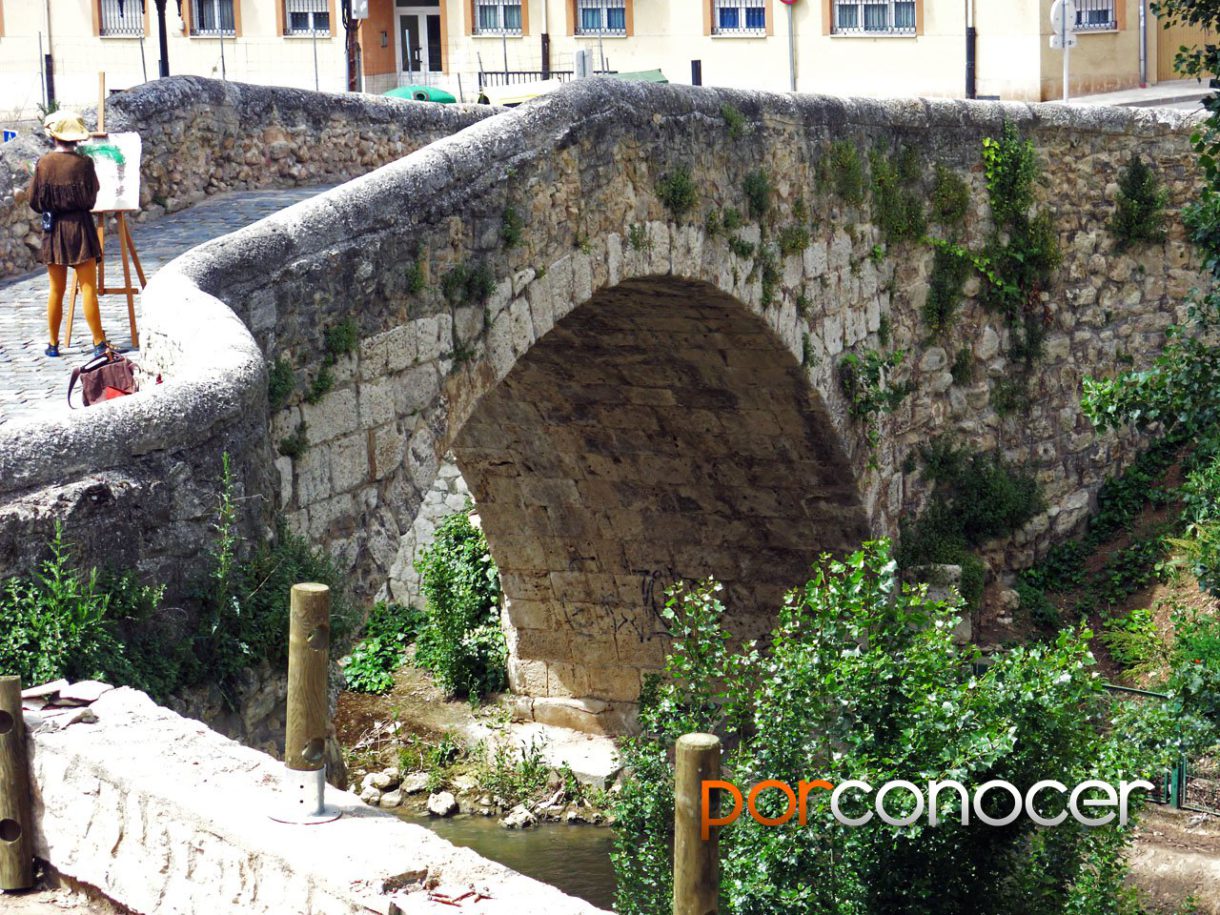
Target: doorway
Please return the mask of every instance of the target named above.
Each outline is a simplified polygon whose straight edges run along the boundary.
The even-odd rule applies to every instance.
[[[431,75],[443,72],[443,57],[440,0],[398,0],[396,7],[397,29],[397,58],[401,84],[430,84]]]

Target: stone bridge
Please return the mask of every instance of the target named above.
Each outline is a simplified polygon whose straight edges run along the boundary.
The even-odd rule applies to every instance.
[[[22,427],[0,431],[0,555],[8,569],[24,563],[52,520],[63,517],[87,545],[118,518],[128,559],[175,583],[197,566],[223,451],[232,455],[249,531],[265,530],[275,514],[332,551],[364,597],[385,590],[401,544],[449,454],[475,497],[504,584],[513,687],[535,720],[608,731],[625,727],[644,672],[660,665],[665,644],[658,612],[670,582],[711,575],[725,583],[732,622],[741,634],[758,634],[819,552],[848,549],[869,535],[893,535],[928,497],[914,452],[942,434],[1036,470],[1051,507],[1015,536],[986,550],[993,580],[1080,526],[1100,482],[1136,453],[1136,438],[1095,434],[1078,409],[1081,377],[1150,362],[1199,274],[1177,225],[1166,242],[1118,255],[1107,230],[1119,171],[1136,152],[1151,157],[1176,206],[1196,187],[1187,115],[1176,112],[919,100],[889,102],[647,86],[587,79],[524,108],[483,120],[368,175],[183,256],[155,278],[145,294],[146,363],[168,379],[160,389],[71,418],[58,428]],[[980,248],[991,229],[980,150],[1009,120],[1035,145],[1040,165],[1039,205],[1049,211],[1065,258],[1041,300],[1050,331],[1023,410],[997,413],[995,392],[1012,380],[1006,324],[977,303],[973,281],[954,327],[936,338],[921,318],[933,254],[926,242],[886,243],[873,208],[835,193],[826,162],[850,148],[864,164],[872,150],[913,162],[918,193],[929,193],[936,165],[959,174],[972,192],[959,237]],[[907,351],[889,383],[909,382],[913,393],[880,422],[875,448],[841,390],[839,363],[845,351]],[[293,392],[268,404],[269,367],[283,381],[291,368]],[[748,190],[762,175],[774,190],[763,213]]]

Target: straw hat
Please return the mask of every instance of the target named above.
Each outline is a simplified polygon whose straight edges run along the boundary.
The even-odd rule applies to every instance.
[[[47,133],[53,138],[65,142],[78,142],[88,139],[90,135],[83,122],[81,115],[73,111],[61,110],[48,115],[44,121],[44,127]]]

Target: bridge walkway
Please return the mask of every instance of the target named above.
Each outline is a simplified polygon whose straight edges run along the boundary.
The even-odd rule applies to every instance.
[[[61,338],[61,358],[49,358],[43,353],[47,344],[46,312],[47,278],[43,269],[0,282],[0,424],[33,417],[49,417],[68,409],[64,397],[72,369],[86,362],[92,342],[78,302],[72,347],[65,347],[68,301]],[[237,230],[334,185],[229,192],[211,197],[192,207],[145,224],[134,225],[132,235],[147,278],[178,255],[209,240]],[[103,325],[113,344],[122,351],[132,351],[125,295],[102,296],[100,303]],[[121,283],[122,275],[114,233],[108,233],[108,283]],[[142,315],[137,297],[137,323]]]

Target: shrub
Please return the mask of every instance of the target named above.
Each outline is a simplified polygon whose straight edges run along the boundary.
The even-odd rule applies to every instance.
[[[721,107],[720,112],[726,126],[731,139],[739,139],[744,135],[746,127],[746,119],[742,112],[734,106],[725,102]]]
[[[432,545],[423,551],[415,564],[421,578],[421,590],[426,599],[426,623],[420,635],[417,650],[417,662],[432,672],[441,688],[452,694],[479,697],[505,688],[507,684],[507,650],[499,622],[499,576],[482,531],[472,524],[469,512],[460,512],[447,517],[438,528]]]
[[[926,219],[921,195],[917,187],[909,186],[909,182],[904,180],[900,170],[882,151],[875,150],[869,155],[872,179],[873,217],[887,241],[892,243],[922,238],[926,229]]]
[[[697,199],[697,190],[688,166],[679,166],[670,172],[658,183],[657,190],[658,198],[669,211],[675,220],[679,220],[694,207]]]
[[[937,162],[931,198],[931,213],[933,221],[947,228],[956,227],[962,223],[969,209],[970,193],[968,184],[952,169]]]
[[[929,601],[920,590],[898,586],[886,544],[878,542],[838,562],[823,556],[808,583],[788,594],[765,652],[751,642],[739,650],[724,628],[719,586],[709,581],[672,593],[662,615],[674,639],[662,676],[650,683],[641,699],[641,736],[626,742],[625,761],[632,774],[619,797],[614,859],[618,883],[616,910],[627,915],[649,915],[670,910],[673,776],[669,750],[680,734],[701,731],[728,736],[725,767],[738,787],[773,778],[794,785],[815,775],[836,784],[856,777],[876,786],[893,779],[954,778],[970,786],[1001,778],[1024,790],[1051,771],[1068,785],[1090,778],[1116,779],[1153,773],[1168,757],[1162,719],[1140,718],[1141,709],[1111,702],[1093,668],[1086,631],[1064,632],[1053,645],[1011,649],[981,675],[971,671],[972,649],[954,644],[954,608]],[[765,828],[746,815],[720,833],[722,908],[726,915],[778,912],[813,915],[1083,913],[1102,913],[1097,903],[1122,893],[1122,854],[1132,831],[1113,827],[1089,829],[1070,822],[1044,830],[1023,818],[1004,828],[960,824],[956,803],[942,803],[940,827],[890,827],[875,817],[861,828],[843,829],[831,818],[829,791],[808,793],[808,819]],[[774,790],[757,797],[759,814],[776,818],[787,801]],[[833,860],[833,879],[810,879]],[[1006,798],[987,812],[994,817],[1012,804]]]
[[[867,424],[869,447],[874,447],[879,435],[877,422],[880,415],[892,412],[912,390],[909,382],[897,384],[888,381],[888,374],[901,365],[905,358],[905,351],[899,350],[887,355],[874,350],[866,350],[861,354],[849,353],[843,356],[839,363],[839,380],[841,388],[848,399],[851,415]]]
[[[483,303],[495,289],[495,276],[485,264],[479,264],[473,267],[461,262],[442,276],[441,285],[442,292],[447,301],[454,305]]]
[[[791,256],[801,252],[810,244],[810,234],[808,228],[800,224],[794,224],[781,229],[778,239],[779,249],[784,256]]]
[[[968,253],[958,245],[933,241],[935,249],[927,296],[922,309],[924,321],[933,333],[939,335],[950,329],[962,299],[962,288],[971,271],[973,265]]]
[[[270,366],[268,376],[268,408],[271,413],[276,413],[286,405],[292,394],[295,387],[295,380],[293,366],[287,358],[280,356]]]
[[[502,217],[501,238],[505,247],[510,249],[516,247],[522,243],[524,235],[524,221],[516,207],[509,206],[505,210]]]
[[[1161,242],[1165,237],[1163,210],[1168,200],[1168,192],[1161,187],[1155,174],[1145,163],[1142,157],[1136,154],[1131,159],[1120,176],[1115,212],[1110,223],[1111,230],[1115,237],[1117,250],[1122,251],[1139,242]]]
[[[829,177],[835,192],[845,203],[858,206],[864,202],[866,187],[865,174],[859,153],[854,144],[847,140],[837,140],[831,143],[828,155],[828,165]]]
[[[747,203],[747,211],[751,220],[760,221],[770,212],[773,189],[772,183],[768,175],[763,170],[755,170],[746,175],[743,187]]]
[[[104,576],[95,568],[86,573],[75,566],[61,527],[57,525],[49,546],[49,555],[32,578],[11,577],[0,583],[0,672],[21,677],[24,687],[60,679],[96,679],[125,683],[135,679],[117,634],[117,622],[124,617],[143,616],[144,609],[160,602],[161,589],[143,587],[130,575]]]
[[[381,694],[390,690],[394,682],[394,673],[402,664],[406,647],[415,639],[423,622],[423,614],[416,609],[379,601],[373,608],[365,624],[364,637],[354,648],[344,668],[344,673],[349,689],[356,692]]]

